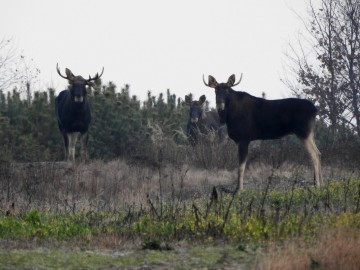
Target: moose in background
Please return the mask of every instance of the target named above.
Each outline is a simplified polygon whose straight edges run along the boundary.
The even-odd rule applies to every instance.
[[[206,100],[206,96],[202,95],[199,100],[192,100],[192,97],[186,94],[184,103],[189,106],[190,110],[189,111],[189,117],[187,125],[187,135],[190,143],[194,146],[198,143],[201,134],[206,135],[213,131],[220,139],[224,136],[224,131],[221,125],[218,113],[215,111],[205,111],[204,106]]]
[[[91,120],[91,115],[90,106],[87,97],[87,86],[94,86],[93,82],[99,79],[102,75],[104,71],[104,67],[100,75],[98,73],[93,77],[89,76],[89,79],[85,79],[81,76],[75,76],[68,67],[65,70],[66,77],[62,75],[57,64],[57,72],[62,78],[67,79],[70,85],[70,89],[61,91],[55,100],[55,111],[59,129],[63,137],[65,152],[65,160],[75,161],[75,148],[78,136],[80,135],[81,151],[81,158],[84,162],[88,157],[87,151],[88,135],[88,130]]]

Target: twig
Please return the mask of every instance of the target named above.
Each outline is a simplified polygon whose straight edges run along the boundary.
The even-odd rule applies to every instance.
[[[149,194],[147,194],[147,200],[150,206],[153,213],[155,213],[155,214],[158,219],[159,221],[160,219],[160,217],[155,207],[154,206],[154,205],[151,200]]]

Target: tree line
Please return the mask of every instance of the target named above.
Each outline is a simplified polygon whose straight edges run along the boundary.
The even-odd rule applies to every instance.
[[[91,159],[102,159],[107,160],[121,158],[146,156],[151,157],[158,154],[156,151],[168,148],[169,156],[174,155],[176,151],[187,148],[187,155],[193,151],[186,136],[186,127],[188,119],[189,107],[183,105],[182,98],[178,97],[169,90],[165,94],[161,93],[156,97],[149,92],[146,101],[141,101],[135,96],[130,94],[130,86],[126,85],[119,90],[112,82],[104,85],[98,80],[95,89],[89,89],[88,94],[92,112],[92,121],[89,131],[89,155]],[[0,155],[2,161],[54,161],[63,160],[63,144],[55,115],[55,90],[50,88],[45,91],[34,91],[32,95],[25,95],[16,90],[5,93],[0,90]],[[328,125],[321,118],[316,124],[316,137],[320,150],[328,149],[324,152],[337,152],[342,151],[343,156],[360,146],[358,137],[354,131],[344,126],[333,133]],[[207,155],[205,146],[201,155],[207,156],[215,150],[210,148]],[[264,143],[267,148],[274,148],[276,143]],[[295,145],[297,140],[291,140]]]
[[[186,143],[186,136],[182,133],[185,129],[187,120],[187,108],[182,106],[181,98],[178,98],[168,90],[165,96],[162,92],[157,98],[148,92],[148,99],[142,102],[135,96],[130,96],[130,86],[126,85],[118,91],[116,85],[110,82],[104,86],[99,81],[94,89],[89,89],[88,94],[92,112],[92,121],[90,130],[89,153],[91,158],[110,159],[120,157],[141,149],[146,144],[152,143],[152,137],[156,131],[153,127],[158,127],[165,136],[172,137],[180,143]],[[30,98],[22,96],[19,90],[15,90],[5,93],[0,90],[0,155],[3,160],[34,161],[39,160],[61,160],[63,156],[63,145],[61,136],[58,130],[54,107],[56,95],[54,88],[46,91],[35,91]]]

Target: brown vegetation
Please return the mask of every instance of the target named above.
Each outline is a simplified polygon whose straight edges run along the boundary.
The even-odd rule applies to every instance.
[[[321,237],[308,243],[304,243],[303,241],[295,240],[285,243],[284,245],[278,246],[278,242],[269,248],[261,265],[258,269],[265,270],[295,270],[318,269],[337,270],[341,269],[354,270],[360,269],[360,238],[358,230],[348,230],[344,228],[338,231],[325,231]]]
[[[0,203],[2,212],[18,213],[35,209],[42,211],[49,210],[68,213],[83,210],[113,210],[119,207],[140,206],[146,206],[149,198],[153,201],[165,200],[174,197],[184,200],[203,194],[210,194],[214,186],[232,189],[237,175],[236,169],[222,169],[211,165],[212,169],[205,169],[187,164],[173,165],[165,161],[150,162],[146,160],[131,159],[125,160],[118,160],[108,161],[96,160],[87,164],[79,163],[55,162],[15,163],[1,163],[0,186]],[[286,162],[275,156],[270,164],[260,156],[256,157],[255,151],[246,175],[246,187],[253,189],[262,189],[268,185],[269,177],[273,188],[291,188],[295,182],[304,185],[312,185],[312,177],[309,163],[299,164]],[[324,171],[325,179],[356,177],[359,172],[331,167],[325,167]],[[201,145],[194,151],[193,155],[205,156],[210,164],[215,164],[217,159],[221,159],[221,155],[207,156]],[[188,156],[189,164],[194,156]],[[227,153],[231,153],[229,148]]]

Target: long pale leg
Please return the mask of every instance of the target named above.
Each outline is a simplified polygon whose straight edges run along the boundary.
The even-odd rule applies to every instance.
[[[240,189],[241,191],[245,188],[243,188],[243,183],[244,173],[246,165],[248,150],[249,142],[247,141],[240,141],[238,144],[238,156],[239,160],[238,175],[238,181],[237,186],[235,192],[236,194]]]
[[[75,161],[75,150],[77,139],[79,132],[75,132],[71,133],[68,133],[69,145],[69,147],[68,160],[73,161]]]
[[[68,160],[69,156],[69,141],[67,133],[64,131],[62,131],[62,134],[64,142],[64,148],[65,160]]]
[[[311,132],[308,137],[304,141],[305,146],[309,153],[311,157],[313,164],[315,173],[315,177],[316,185],[319,187],[324,184],[323,183],[323,182],[321,170],[321,154],[317,147],[315,143],[314,138],[313,132]]]
[[[81,158],[84,163],[88,158],[87,146],[88,140],[88,133],[82,133],[84,134],[80,134],[81,153]]]

